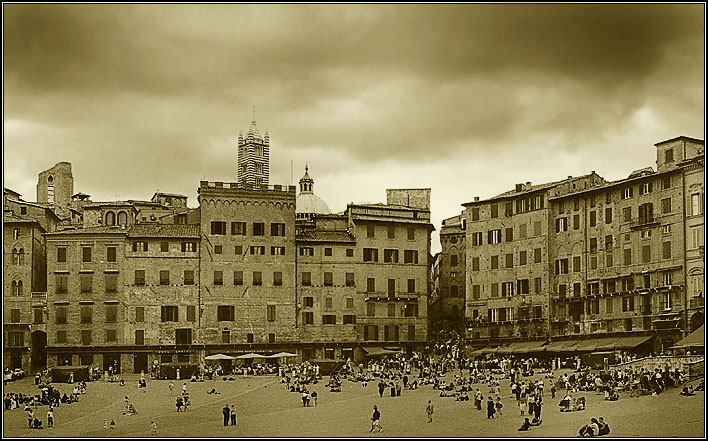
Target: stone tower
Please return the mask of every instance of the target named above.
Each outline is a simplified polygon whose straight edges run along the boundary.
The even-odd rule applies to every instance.
[[[72,173],[71,163],[67,162],[60,162],[53,167],[47,170],[42,172],[38,175],[37,194],[37,203],[53,208],[55,212],[68,210],[71,203],[71,198],[73,194],[74,181]]]
[[[267,130],[262,138],[256,126],[254,118],[244,139],[242,132],[239,133],[238,140],[237,180],[240,185],[245,187],[265,185],[269,185],[269,135]]]

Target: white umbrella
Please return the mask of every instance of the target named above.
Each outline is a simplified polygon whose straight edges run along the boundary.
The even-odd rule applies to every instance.
[[[280,358],[297,357],[298,355],[293,353],[283,352],[279,352],[281,353],[274,354],[267,357],[268,358]]]
[[[207,356],[203,359],[208,360],[234,360],[237,358],[223,354],[213,354],[211,355]]]
[[[249,359],[262,358],[266,358],[266,356],[264,355],[259,354],[255,353],[249,353],[247,354],[241,355],[236,357],[236,359]]]

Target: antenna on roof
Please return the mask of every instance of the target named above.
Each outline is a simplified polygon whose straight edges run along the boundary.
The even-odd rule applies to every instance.
[[[293,185],[293,161],[291,158],[290,171],[290,185]]]

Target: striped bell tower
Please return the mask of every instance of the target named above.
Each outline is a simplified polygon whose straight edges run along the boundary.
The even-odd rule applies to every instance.
[[[269,185],[269,135],[267,129],[263,137],[258,131],[254,115],[249,129],[245,137],[242,132],[239,132],[238,141],[237,166],[237,181],[243,187],[259,187],[262,185]]]

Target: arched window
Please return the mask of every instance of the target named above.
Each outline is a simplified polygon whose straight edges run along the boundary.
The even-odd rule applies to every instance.
[[[172,205],[172,199],[169,197],[168,196],[165,200],[165,204],[169,206]]]
[[[108,211],[106,214],[106,225],[109,226],[115,225],[115,221],[116,221],[115,217],[115,213],[111,211]]]
[[[12,283],[13,287],[13,294],[16,296],[22,296],[23,292],[23,283],[20,279],[20,281],[13,281]]]
[[[121,225],[127,225],[127,214],[124,212],[122,211],[118,213],[118,224]]]
[[[24,249],[22,248],[20,248],[18,254],[18,265],[23,265],[24,263]]]
[[[19,261],[18,250],[14,248],[13,247],[12,254],[12,260],[13,264],[18,265],[19,265]]]
[[[53,183],[53,177],[54,176],[50,175],[48,177],[48,182],[49,184]]]

